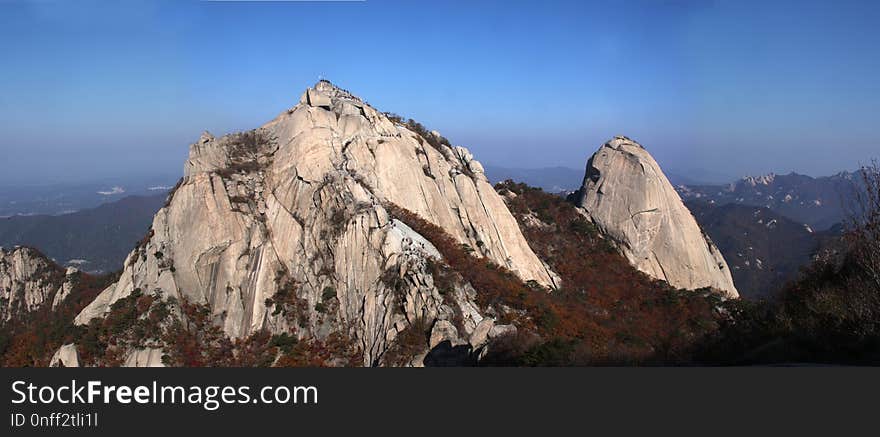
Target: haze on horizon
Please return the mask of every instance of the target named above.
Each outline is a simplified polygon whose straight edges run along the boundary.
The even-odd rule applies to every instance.
[[[880,3],[868,1],[724,1],[418,2],[369,0],[365,2],[106,2],[0,1],[0,151],[3,161],[0,184],[80,181],[107,177],[180,173],[190,145],[204,129],[219,134],[257,127],[296,103],[302,91],[322,76],[360,96],[379,109],[411,117],[472,150],[480,161],[491,165],[528,168],[556,166],[582,168],[588,156],[613,135],[626,135],[645,145],[667,171],[683,174],[693,171],[733,178],[742,175],[793,171],[819,176],[853,169],[880,155],[880,59],[878,55]]]

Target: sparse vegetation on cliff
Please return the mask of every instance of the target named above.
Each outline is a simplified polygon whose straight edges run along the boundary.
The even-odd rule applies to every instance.
[[[79,272],[73,277],[74,288],[66,299],[53,310],[51,301],[37,310],[7,324],[0,331],[0,364],[5,367],[48,367],[50,357],[61,345],[72,342],[81,334],[81,329],[73,327],[73,318],[108,285],[118,279],[118,274],[95,276]]]
[[[249,173],[260,170],[266,162],[261,162],[262,154],[270,147],[276,143],[276,139],[263,129],[255,129],[247,131],[241,132],[231,134],[224,138],[227,143],[226,151],[228,151],[229,163],[228,167],[217,173],[224,177],[228,177],[236,173]]]
[[[446,150],[450,149],[452,146],[448,139],[440,135],[436,135],[422,124],[412,119],[406,119],[394,113],[385,113],[386,117],[393,122],[404,126],[418,135],[417,140],[421,143],[422,138],[429,143],[429,144],[445,156]]]
[[[521,328],[514,338],[502,337],[489,346],[489,354],[482,363],[489,365],[570,365],[671,363],[688,361],[691,342],[707,333],[714,324],[713,305],[719,301],[712,292],[704,291],[695,292],[675,290],[636,271],[600,237],[593,227],[569,204],[562,199],[524,185],[508,183],[498,186],[499,191],[509,190],[517,195],[511,206],[534,250],[561,275],[564,288],[550,291],[534,284],[526,284],[510,271],[483,258],[474,256],[440,228],[396,205],[386,206],[392,214],[432,242],[462,281],[469,282],[477,291],[477,303],[491,315],[491,308],[502,323],[513,323]],[[524,225],[525,217],[537,214],[548,220],[547,226],[532,228]]]

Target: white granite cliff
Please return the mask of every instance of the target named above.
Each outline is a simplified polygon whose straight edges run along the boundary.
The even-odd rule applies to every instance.
[[[0,323],[9,321],[14,318],[39,309],[45,304],[52,304],[53,310],[69,294],[72,287],[70,276],[75,273],[76,269],[68,269],[66,278],[60,268],[36,250],[28,247],[16,247],[10,250],[0,249]]]
[[[729,269],[722,255],[701,229],[652,156],[639,144],[625,137],[616,137],[606,143],[589,159],[582,187],[575,195],[576,204],[584,209],[599,228],[616,243],[622,252],[636,268],[675,287],[689,289],[709,287],[722,291],[730,297],[739,297]]]
[[[457,287],[451,300],[439,292],[427,264],[441,255],[426,239],[390,215],[385,205],[394,204],[416,213],[473,250],[529,280],[553,288],[554,276],[530,249],[511,213],[486,179],[481,166],[466,149],[442,143],[438,134],[420,133],[374,109],[360,99],[324,80],[304,92],[298,104],[254,131],[216,138],[206,133],[191,147],[182,183],[172,194],[168,204],[156,214],[148,240],[129,255],[119,281],[105,290],[76,317],[75,324],[85,324],[106,314],[114,302],[136,290],[210,306],[215,322],[231,337],[243,337],[260,330],[321,338],[343,330],[364,350],[364,365],[377,365],[398,333],[417,320],[434,323],[437,338],[455,342],[472,338],[485,342],[483,331],[493,328],[473,303],[474,290],[468,286]],[[277,311],[271,299],[288,284],[296,284],[296,298],[307,304],[295,323]],[[454,311],[464,315],[465,332],[446,329]],[[389,274],[398,278],[404,290],[392,290],[387,280]],[[156,362],[149,357],[130,359],[131,366]]]

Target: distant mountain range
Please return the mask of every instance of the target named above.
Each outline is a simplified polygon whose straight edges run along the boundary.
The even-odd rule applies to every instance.
[[[674,168],[664,171],[667,177],[673,185],[711,185],[726,184],[731,181],[736,180],[738,176],[734,175],[729,175],[704,169],[685,168]]]
[[[679,184],[676,189],[707,234],[713,239],[729,264],[736,284],[741,294],[749,298],[771,298],[787,282],[796,279],[800,270],[820,248],[840,235],[845,222],[854,208],[858,191],[863,189],[861,172],[843,172],[832,176],[814,177],[792,173],[785,175],[772,174],[756,177],[746,177],[728,185],[691,185]]]
[[[89,272],[107,272],[121,269],[123,260],[137,241],[145,235],[155,214],[165,202],[167,190],[163,189],[161,193],[148,196],[131,196],[96,207],[69,214],[53,215],[16,216],[0,219],[0,246],[10,248],[17,245],[36,247],[59,264],[76,267]]]
[[[808,224],[815,231],[825,230],[846,220],[854,203],[856,194],[861,185],[860,172],[843,172],[832,176],[815,178],[794,173],[783,175],[770,174],[758,177],[746,177],[729,185],[678,185],[676,189],[685,201],[697,200],[720,206],[730,204],[766,207],[798,223]]]
[[[150,196],[167,192],[177,181],[180,175],[157,175],[153,177],[111,179],[80,183],[17,185],[0,185],[0,217],[39,215],[61,215],[96,207],[103,204],[116,201],[128,196]]]

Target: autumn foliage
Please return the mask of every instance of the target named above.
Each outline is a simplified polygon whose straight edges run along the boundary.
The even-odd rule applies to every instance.
[[[719,330],[700,347],[698,357],[702,362],[714,364],[763,364],[820,363],[874,365],[880,364],[880,168],[875,164],[861,169],[864,188],[842,241],[819,252],[811,264],[803,268],[798,279],[782,288],[778,300],[771,302],[728,301],[724,303],[725,314]]]
[[[387,206],[392,215],[404,222],[431,241],[444,256],[444,260],[461,278],[477,289],[477,302],[487,314],[496,313],[500,323],[512,323],[521,328],[515,338],[500,338],[492,345],[482,363],[494,365],[573,365],[642,364],[688,362],[691,343],[713,329],[715,322],[714,305],[720,300],[710,290],[692,291],[676,290],[637,271],[620,255],[574,207],[563,199],[523,185],[507,182],[496,187],[505,197],[532,249],[561,277],[562,287],[550,291],[534,283],[525,283],[510,271],[474,253],[473,249],[459,243],[441,229],[409,211],[394,205]]]
[[[116,274],[97,276],[79,272],[73,277],[74,289],[66,299],[53,311],[51,303],[54,295],[40,309],[8,322],[0,330],[0,364],[5,367],[45,367],[56,350],[62,345],[74,341],[81,331],[73,327],[73,318],[108,285],[118,278]],[[57,278],[58,287],[63,279],[63,275]]]
[[[559,366],[580,365],[715,365],[807,362],[873,364],[880,360],[880,294],[877,290],[880,253],[880,171],[873,171],[865,215],[853,223],[839,248],[822,254],[783,290],[777,303],[724,300],[714,290],[679,290],[637,271],[577,208],[560,197],[511,181],[496,185],[532,249],[559,277],[559,284],[550,290],[534,282],[525,283],[514,273],[480,255],[478,250],[456,240],[441,228],[397,205],[385,204],[387,211],[430,241],[443,254],[443,260],[428,260],[427,267],[441,296],[448,299],[453,289],[466,283],[473,285],[481,313],[496,319],[496,323],[517,325],[516,333],[493,338],[481,358],[481,365]],[[310,310],[298,295],[299,285],[278,271],[279,292],[265,303],[278,315],[282,314],[292,330],[278,335],[262,330],[240,339],[228,338],[208,305],[177,301],[136,290],[113,304],[106,315],[83,326],[73,326],[73,318],[106,287],[118,279],[116,275],[98,276],[76,273],[73,291],[56,310],[49,304],[4,324],[0,330],[0,364],[6,367],[46,366],[55,350],[67,343],[76,343],[83,366],[121,366],[131,348],[162,347],[164,364],[190,367],[213,366],[252,367],[285,366],[362,366],[364,355],[349,326],[319,338],[307,331]],[[388,365],[404,365],[426,347],[431,321],[418,321],[402,332],[382,360]],[[336,304],[336,290],[328,286],[322,293],[319,313]],[[59,285],[64,278],[58,269],[46,273]],[[381,279],[394,291],[395,271]],[[462,329],[460,314],[451,321]]]

